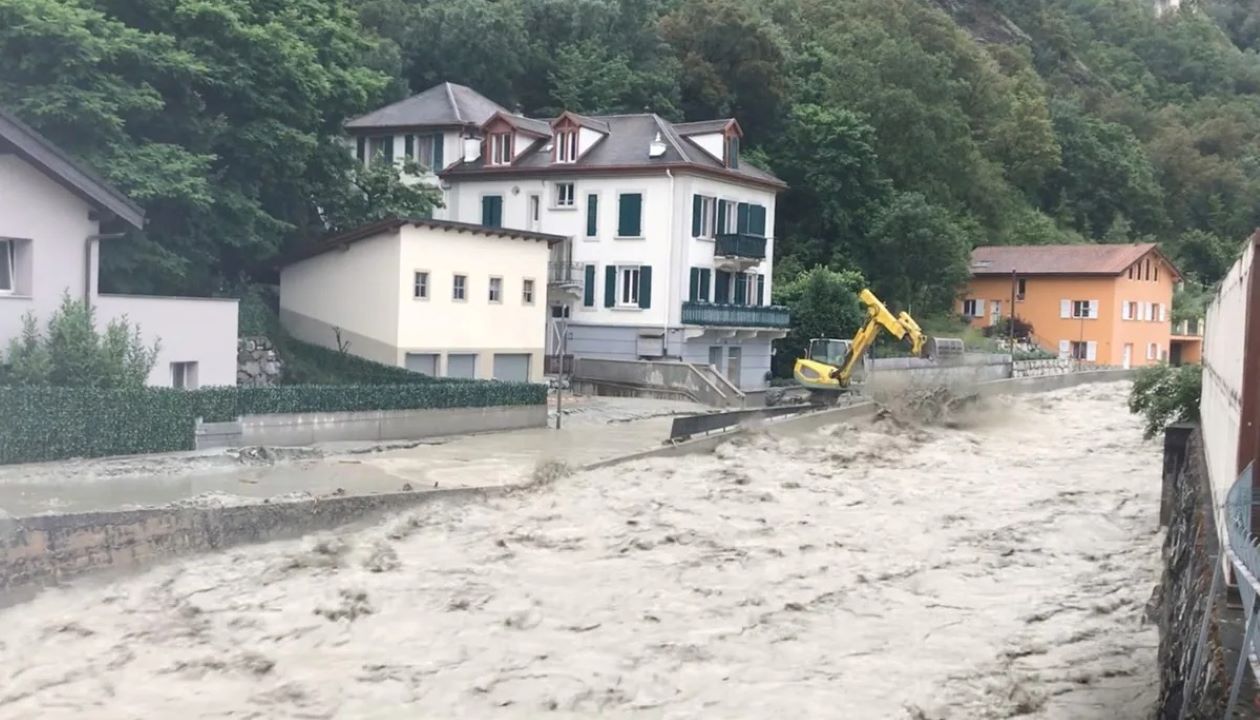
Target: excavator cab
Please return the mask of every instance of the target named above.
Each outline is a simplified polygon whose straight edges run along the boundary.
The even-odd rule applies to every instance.
[[[828,338],[816,338],[810,340],[807,351],[807,357],[811,360],[838,367],[842,365],[852,345],[852,341],[848,340]]]

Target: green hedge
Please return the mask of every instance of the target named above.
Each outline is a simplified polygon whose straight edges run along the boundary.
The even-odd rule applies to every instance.
[[[483,381],[451,381],[400,385],[308,386],[285,386],[270,388],[208,388],[192,391],[156,388],[129,391],[74,388],[0,387],[0,464],[101,456],[189,450],[193,448],[195,419],[200,417],[208,422],[232,420],[240,415],[259,414],[531,405],[546,402],[545,385]]]

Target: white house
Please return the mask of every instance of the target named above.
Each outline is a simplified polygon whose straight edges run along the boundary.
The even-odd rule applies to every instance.
[[[434,214],[441,218],[564,236],[567,240],[553,247],[549,276],[549,315],[569,318],[569,352],[580,357],[620,359],[670,358],[713,365],[746,390],[764,389],[770,368],[771,341],[786,334],[788,312],[770,304],[776,195],[786,186],[773,175],[740,160],[741,130],[733,119],[675,124],[649,113],[588,117],[567,112],[547,121],[512,114],[466,87],[443,84],[347,124],[363,162],[397,159],[424,146],[414,133],[441,131],[443,154],[437,175],[446,205]],[[555,334],[548,334],[549,350],[554,350]],[[457,113],[461,124],[447,122]],[[443,125],[425,125],[437,117]]]
[[[280,274],[280,321],[298,339],[434,376],[540,382],[543,376],[546,311],[546,281],[551,247],[565,238],[528,231],[489,228],[474,224],[428,219],[386,220],[320,242],[286,263]]]
[[[140,327],[145,343],[159,342],[160,352],[149,378],[150,385],[186,387],[236,384],[237,300],[106,294],[98,292],[99,243],[119,234],[101,232],[101,225],[125,225],[140,229],[145,219],[141,208],[76,162],[15,117],[0,108],[0,354],[21,331],[23,315],[33,313],[42,326],[58,308],[65,294],[93,305],[99,329],[113,319],[125,317]]]

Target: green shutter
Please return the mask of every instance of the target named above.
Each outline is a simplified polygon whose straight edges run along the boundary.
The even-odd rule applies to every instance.
[[[722,304],[730,302],[729,298],[730,272],[719,270],[716,273],[714,302]]]
[[[495,195],[488,195],[482,197],[482,224],[489,227],[500,227],[502,215],[502,197]]]
[[[708,302],[710,297],[710,277],[711,271],[704,267],[700,272],[700,283],[699,298],[701,301]]]
[[[719,200],[717,204],[717,234],[725,234],[729,231],[726,226],[726,212],[727,202],[724,200]]]
[[[394,156],[394,137],[391,135],[383,138],[384,142],[384,157],[386,161],[392,163]]]
[[[435,171],[444,168],[444,140],[442,134],[436,134],[432,136],[433,148],[432,156],[433,158],[433,168]]]
[[[738,305],[742,305],[746,304],[747,292],[747,275],[743,273],[739,273],[735,275],[735,293],[734,304]]]
[[[366,159],[366,138],[362,136],[357,138],[357,148],[356,157],[360,163],[364,163]]]
[[[757,277],[757,283],[756,304],[759,306],[765,305],[765,275],[759,274]]]
[[[759,205],[751,205],[749,213],[749,223],[748,232],[753,235],[764,237],[766,234],[766,207]]]
[[[749,232],[750,206],[744,202],[737,205],[737,228],[736,232],[741,234]]]
[[[700,282],[700,268],[692,267],[690,270],[689,291],[688,300],[695,303],[699,298]]]
[[[702,209],[703,207],[702,196],[693,194],[692,237],[700,237],[702,230]]]
[[[647,309],[651,307],[652,271],[651,266],[644,265],[640,267],[640,274],[639,278],[640,282],[638,302],[641,309]]]
[[[605,278],[604,306],[610,308],[615,306],[616,302],[617,266],[610,265],[606,267]]]
[[[587,198],[586,237],[596,237],[598,234],[598,194],[588,194]]]
[[[584,292],[583,303],[584,307],[594,307],[595,303],[595,291],[596,269],[595,264],[587,264],[584,268]]]
[[[618,237],[641,237],[641,221],[642,195],[637,193],[626,193],[619,196],[619,214]]]
[[[405,145],[405,158],[411,159],[415,157],[415,136],[411,134],[404,135]]]

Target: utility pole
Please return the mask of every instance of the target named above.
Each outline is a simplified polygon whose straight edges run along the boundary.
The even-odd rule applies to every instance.
[[[568,319],[564,318],[558,323],[560,330],[560,337],[557,380],[557,402],[556,429],[560,431],[562,422],[562,400],[565,378],[565,361],[567,354],[567,342],[568,332],[567,327]]]
[[[1011,300],[1010,309],[1009,336],[1010,350],[1013,356],[1015,349],[1015,312],[1017,292],[1017,272],[1013,267],[1011,277]]]

